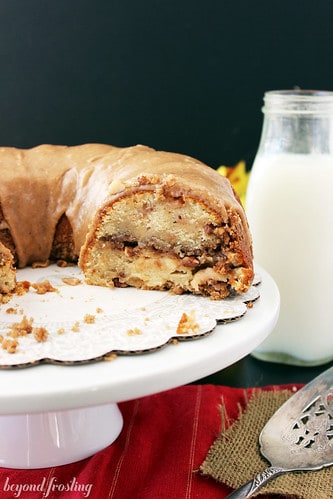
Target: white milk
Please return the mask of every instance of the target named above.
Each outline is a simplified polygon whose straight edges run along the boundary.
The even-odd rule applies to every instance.
[[[293,357],[287,359],[293,363],[313,365],[322,363],[333,358],[333,157],[329,155],[298,154],[258,155],[252,168],[246,202],[246,210],[253,238],[255,261],[264,267],[274,278],[279,288],[281,296],[281,311],[277,326],[271,335],[253,354],[257,357],[268,360],[286,360],[285,355]]]

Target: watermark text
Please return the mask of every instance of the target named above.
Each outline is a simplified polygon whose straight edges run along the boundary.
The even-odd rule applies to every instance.
[[[7,477],[3,485],[3,491],[13,493],[13,498],[23,497],[25,492],[42,492],[42,497],[53,497],[52,492],[72,492],[74,491],[82,493],[82,497],[86,498],[90,496],[93,484],[88,484],[80,483],[75,476],[69,481],[65,483],[60,482],[56,477],[52,477],[48,482],[45,476],[39,483],[17,483],[11,482],[9,477]]]

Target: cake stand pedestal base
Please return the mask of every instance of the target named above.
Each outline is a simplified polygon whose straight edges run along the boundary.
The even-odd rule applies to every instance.
[[[0,466],[19,469],[33,469],[57,466],[75,462],[88,457],[105,448],[116,440],[123,427],[123,418],[116,403],[104,405],[60,411],[53,411],[41,413],[5,415],[0,415]]]

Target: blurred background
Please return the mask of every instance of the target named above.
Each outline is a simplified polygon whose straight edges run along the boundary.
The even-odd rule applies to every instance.
[[[180,152],[194,156],[215,168],[222,164],[231,166],[241,160],[251,166],[259,141],[262,123],[261,106],[265,90],[299,87],[333,90],[333,2],[329,0],[110,0],[0,0],[0,145],[26,147],[47,143],[74,145],[87,142],[106,142],[120,147],[141,143],[160,149]]]

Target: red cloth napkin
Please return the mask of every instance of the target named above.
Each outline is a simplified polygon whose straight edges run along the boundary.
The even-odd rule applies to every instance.
[[[243,410],[254,389],[238,389],[220,386],[206,385],[190,385],[119,404],[124,420],[124,424],[121,434],[113,444],[89,458],[73,464],[50,468],[34,470],[17,470],[0,468],[0,497],[5,499],[19,497],[23,499],[38,499],[51,498],[80,499],[86,497],[93,499],[220,499],[232,491],[229,488],[202,476],[197,471],[212,444],[221,430],[221,417],[219,406],[224,405],[230,422],[238,418],[240,406]],[[277,387],[265,387],[264,390],[279,388]]]

